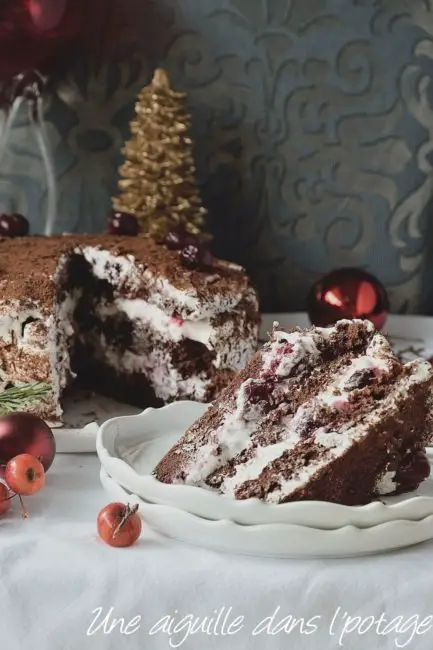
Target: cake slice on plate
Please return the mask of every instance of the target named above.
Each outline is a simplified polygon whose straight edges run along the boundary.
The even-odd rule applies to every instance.
[[[151,238],[103,235],[70,235],[66,236],[0,239],[0,379],[5,385],[42,382],[50,388],[44,400],[29,408],[48,420],[56,420],[62,416],[61,398],[74,377],[95,391],[138,406],[160,405],[178,399],[208,401],[214,398],[257,349],[259,319],[257,296],[242,268],[206,255],[206,260],[194,259],[201,251],[195,244],[179,249],[156,243]]]
[[[381,494],[388,494],[415,489],[431,470],[423,448],[431,439],[433,427],[432,404],[433,371],[429,362],[419,359],[403,365],[393,352],[387,339],[367,321],[341,321],[334,327],[285,332],[275,323],[270,339],[203,415],[165,456],[155,469],[155,476],[164,483],[181,483],[217,490],[222,494],[235,499],[257,498],[273,504],[299,500],[322,500],[349,505],[365,504]]]

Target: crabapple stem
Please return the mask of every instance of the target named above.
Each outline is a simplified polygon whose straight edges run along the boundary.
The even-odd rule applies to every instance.
[[[28,517],[28,513],[26,509],[21,495],[18,495],[20,501],[22,512],[22,517],[23,519],[27,519]]]
[[[139,505],[137,504],[133,505],[132,507],[128,504],[127,504],[125,512],[121,520],[116,528],[113,533],[112,537],[114,538],[117,536],[121,529],[132,515],[136,513],[138,511]]]

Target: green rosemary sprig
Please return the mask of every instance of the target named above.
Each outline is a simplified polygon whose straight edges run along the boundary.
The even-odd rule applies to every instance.
[[[21,386],[14,386],[6,389],[0,393],[0,415],[13,411],[18,411],[23,409],[36,402],[40,402],[45,397],[52,391],[52,387],[48,384],[39,382],[35,383],[24,384]]]

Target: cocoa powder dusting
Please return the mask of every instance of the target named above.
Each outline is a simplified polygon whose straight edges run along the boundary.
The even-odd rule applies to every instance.
[[[117,237],[112,235],[100,234],[98,235],[69,235],[49,237],[35,237],[0,238],[0,287],[3,300],[28,300],[39,302],[44,307],[51,308],[56,289],[52,280],[59,258],[64,254],[73,251],[76,247],[91,246],[98,246],[118,256],[133,256],[137,264],[159,276],[166,278],[177,289],[194,294],[200,299],[209,300],[216,294],[221,293],[225,295],[243,294],[250,284],[244,272],[227,265],[222,265],[208,271],[194,270],[186,273],[180,262],[178,252],[173,251],[145,236],[133,237]],[[207,282],[209,273],[217,277],[211,284]]]
[[[114,236],[105,234],[89,235],[69,235],[48,237],[36,236],[20,238],[0,238],[0,287],[3,300],[19,299],[39,302],[43,308],[51,309],[56,290],[52,278],[60,258],[63,254],[72,252],[76,247],[91,246],[100,247],[116,255],[134,257],[137,264],[157,275],[165,278],[176,288],[197,296],[199,300],[208,300],[218,293],[226,295],[243,294],[250,285],[247,277],[243,271],[228,265],[218,265],[217,269],[186,271],[180,262],[178,252],[169,250],[166,246],[158,244],[146,236],[130,237]],[[210,274],[217,277],[210,285],[206,280]]]

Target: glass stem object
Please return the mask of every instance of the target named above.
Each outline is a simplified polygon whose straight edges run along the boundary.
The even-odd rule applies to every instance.
[[[47,202],[44,235],[49,236],[53,235],[56,220],[57,192],[53,160],[43,114],[43,101],[41,91],[45,81],[38,72],[33,71],[15,77],[12,82],[1,94],[2,104],[5,108],[5,118],[3,126],[0,132],[0,170],[9,143],[11,132],[21,106],[23,102],[27,103],[30,125],[34,133],[39,150],[45,174],[47,193]]]
[[[42,98],[40,96],[36,98],[35,107],[29,106],[29,111],[30,121],[33,128],[40,152],[45,171],[47,191],[47,209],[45,221],[45,236],[53,236],[56,217],[57,193],[56,182],[52,155],[50,149],[49,142],[43,116]]]
[[[13,101],[9,109],[5,109],[5,114],[4,121],[0,135],[0,170],[4,159],[5,154],[7,150],[8,143],[13,125],[17,117],[19,110],[24,99],[23,97],[17,96]]]

